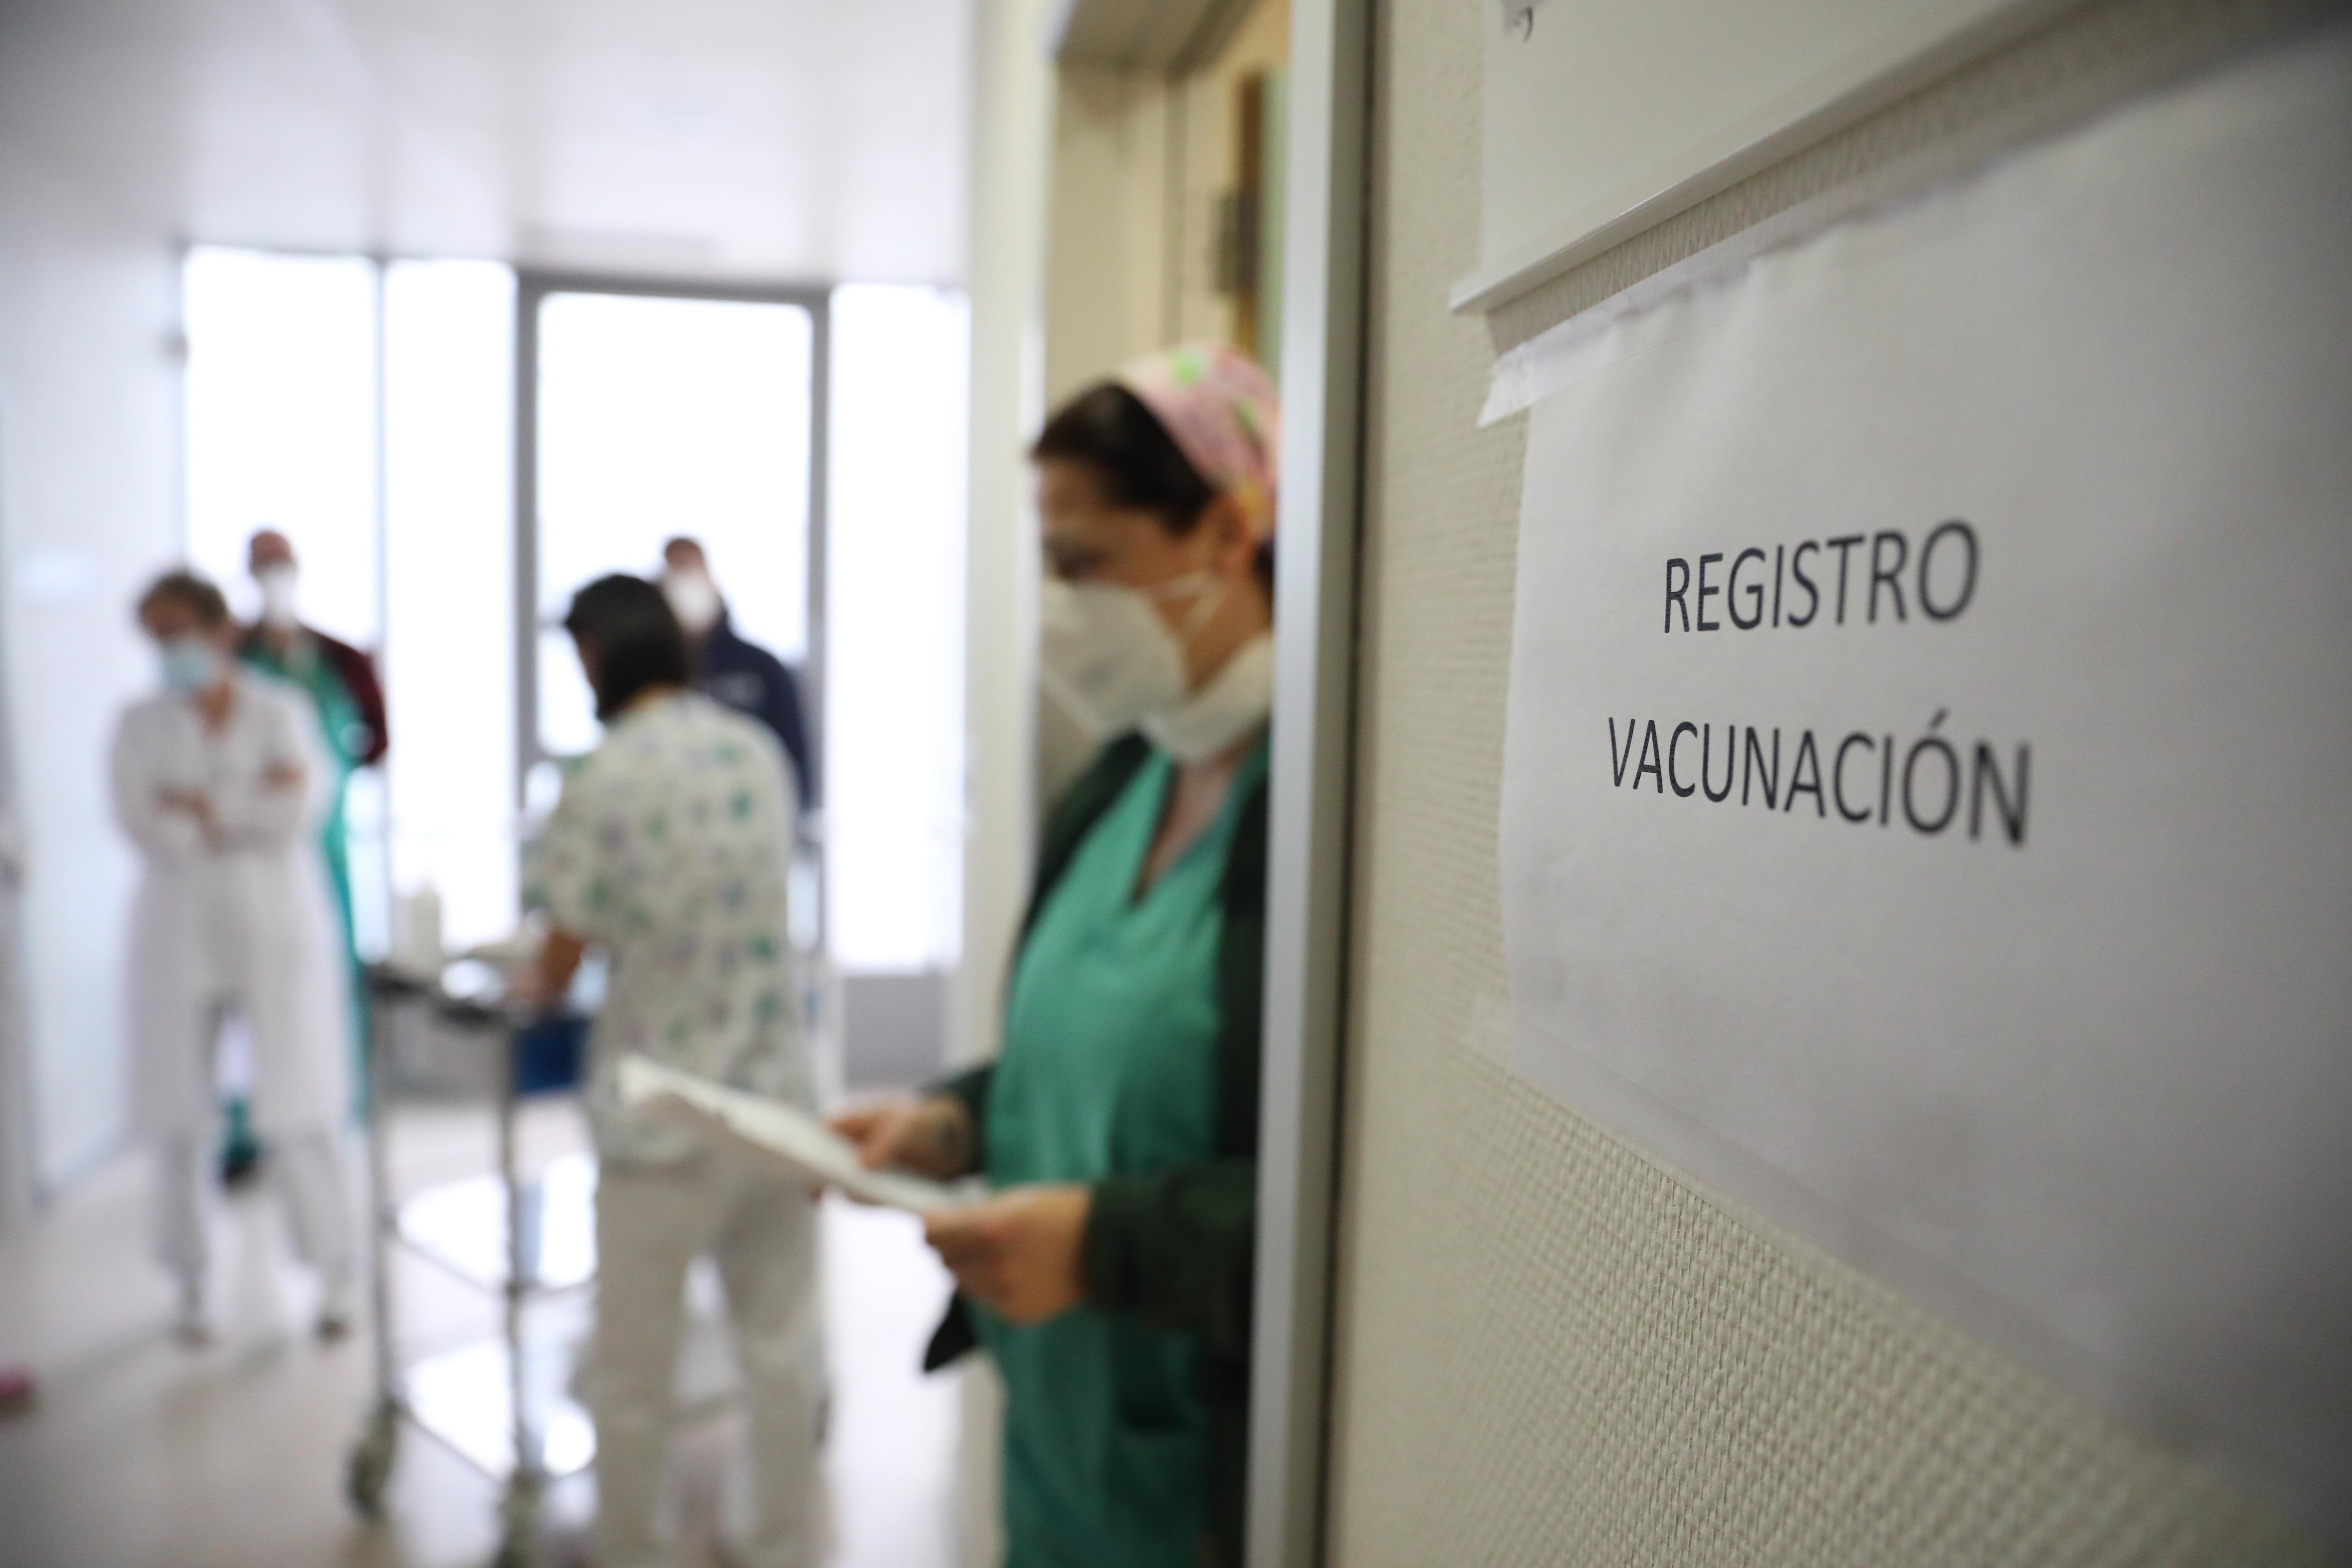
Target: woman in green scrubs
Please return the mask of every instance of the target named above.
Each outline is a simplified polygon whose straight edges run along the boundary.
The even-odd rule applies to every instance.
[[[1271,689],[1271,542],[1277,416],[1272,385],[1248,358],[1221,345],[1187,345],[1134,363],[1057,412],[1033,448],[1047,569],[1041,652],[1045,680],[1108,741],[1051,817],[1005,1005],[1003,1057],[928,1095],[852,1110],[835,1121],[869,1160],[948,1177],[977,1172],[997,1191],[986,1203],[929,1217],[927,1232],[961,1290],[930,1350],[936,1366],[977,1345],[994,1358],[1006,1387],[1003,1503],[1008,1568],[1174,1568],[1240,1563],[1254,1233],[1265,875],[1266,733]]]

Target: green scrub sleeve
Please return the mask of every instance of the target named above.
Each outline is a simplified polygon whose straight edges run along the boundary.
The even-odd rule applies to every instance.
[[[1156,1330],[1199,1332],[1212,1354],[1233,1358],[1246,1356],[1251,1329],[1255,1208],[1255,1162],[1226,1157],[1135,1176],[1112,1176],[1095,1183],[1083,1243],[1082,1268],[1087,1301],[1099,1310],[1129,1316]]]

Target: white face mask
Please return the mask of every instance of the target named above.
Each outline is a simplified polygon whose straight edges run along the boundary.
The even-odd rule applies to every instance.
[[[723,607],[721,597],[708,576],[698,572],[673,570],[663,574],[660,586],[682,628],[692,637],[700,637],[718,622]]]
[[[261,619],[265,625],[275,630],[291,630],[297,626],[296,593],[298,581],[296,568],[289,564],[274,564],[263,568],[255,574],[262,602]]]
[[[1275,645],[1271,634],[1262,633],[1235,651],[1202,688],[1174,708],[1144,715],[1139,726],[1147,738],[1180,763],[1194,763],[1222,752],[1260,728],[1270,715],[1275,666]]]
[[[1041,594],[1041,679],[1080,721],[1100,737],[1119,733],[1152,715],[1169,713],[1187,705],[1189,680],[1184,653],[1223,602],[1229,586],[1208,572],[1194,572],[1145,590],[1102,583],[1070,584],[1048,577]],[[1171,631],[1152,606],[1154,601],[1189,594],[1198,596],[1181,631]]]

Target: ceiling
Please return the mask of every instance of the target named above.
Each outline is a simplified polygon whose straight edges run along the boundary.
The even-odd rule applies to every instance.
[[[972,0],[0,0],[0,132],[97,197],[151,216],[176,239],[288,247],[502,258],[530,264],[685,279],[960,281],[963,274]]]

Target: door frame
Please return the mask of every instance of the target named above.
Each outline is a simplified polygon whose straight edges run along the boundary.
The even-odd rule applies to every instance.
[[[798,306],[809,313],[812,331],[807,584],[807,647],[801,669],[803,704],[811,740],[812,763],[821,767],[824,752],[827,523],[830,399],[830,286],[742,284],[579,272],[517,266],[514,328],[513,489],[512,521],[515,629],[515,801],[520,809],[530,769],[549,757],[541,745],[538,706],[540,625],[537,532],[538,500],[539,312],[549,295],[576,293]],[[823,854],[819,854],[818,932],[823,942]]]
[[[1281,362],[1283,423],[1276,573],[1276,667],[1271,769],[1269,865],[1246,1560],[1251,1568],[1308,1568],[1323,1560],[1336,1320],[1334,1315],[1346,1032],[1360,557],[1362,528],[1372,13],[1368,0],[1292,0]]]
[[[6,1237],[31,1219],[43,1194],[36,1176],[36,1138],[30,1006],[25,985],[28,973],[22,936],[23,885],[26,845],[22,819],[15,733],[8,698],[6,623],[13,611],[0,601],[0,1237]],[[14,519],[9,509],[11,414],[5,395],[0,394],[0,555],[7,551]]]

